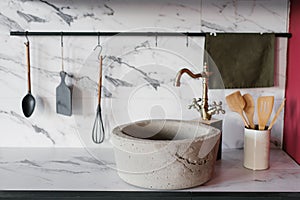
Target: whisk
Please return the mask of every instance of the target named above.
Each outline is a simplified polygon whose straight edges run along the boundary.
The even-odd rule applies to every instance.
[[[104,127],[103,124],[101,112],[101,95],[102,77],[102,56],[100,56],[100,70],[99,75],[98,92],[98,104],[96,112],[96,116],[93,127],[92,134],[92,138],[94,143],[99,144],[103,142],[105,137]]]

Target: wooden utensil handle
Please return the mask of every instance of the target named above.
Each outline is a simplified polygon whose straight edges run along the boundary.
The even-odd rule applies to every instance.
[[[284,107],[286,99],[284,99],[276,113],[271,122],[269,126],[268,130],[272,130],[271,129],[276,121],[280,113]]]
[[[28,87],[28,92],[31,93],[31,84],[30,69],[30,54],[29,41],[28,41],[25,43],[26,49],[27,65],[27,73],[28,81],[27,79]]]
[[[265,126],[261,125],[259,125],[259,130],[265,130]]]
[[[249,125],[244,116],[243,113],[240,113],[241,116],[246,127],[249,128]]]
[[[98,105],[100,105],[101,98],[101,94],[102,80],[102,59],[103,61],[102,56],[100,56],[100,65],[99,76],[98,91]]]

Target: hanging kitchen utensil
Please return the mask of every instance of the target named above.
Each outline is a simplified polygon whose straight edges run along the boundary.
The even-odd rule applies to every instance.
[[[259,130],[265,130],[265,127],[271,115],[274,103],[274,96],[262,96],[257,99],[257,106],[258,120]]]
[[[92,136],[93,142],[99,144],[103,142],[105,137],[105,135],[103,123],[101,111],[101,96],[102,78],[102,56],[100,56],[100,66],[99,75],[98,92],[98,103],[96,113],[96,117],[94,123],[92,132]]]
[[[57,88],[56,89],[56,112],[63,115],[70,116],[72,115],[72,87],[66,85],[65,78],[67,74],[64,70],[64,65],[63,46],[63,35],[61,35],[61,58],[62,64],[61,62],[62,69],[61,73],[60,71],[61,82]]]
[[[271,122],[269,126],[268,130],[271,130],[277,119],[280,113],[284,107],[285,103],[285,99],[284,99],[276,113]]]
[[[245,108],[244,106],[244,111],[248,120],[249,124],[251,129],[255,129],[255,125],[253,121],[254,114],[255,108],[255,104],[253,98],[250,94],[244,94],[243,97],[246,103]]]
[[[237,91],[227,96],[226,97],[226,101],[229,107],[233,112],[237,112],[241,116],[244,123],[247,128],[249,128],[248,122],[246,120],[243,114],[244,106],[245,108],[246,103],[241,94],[240,91]]]
[[[26,34],[27,41],[25,44],[26,48],[27,62],[27,75],[28,91],[27,95],[23,98],[22,103],[22,107],[23,113],[27,118],[31,116],[34,110],[35,106],[35,99],[31,93],[31,86],[30,69],[30,50],[29,41]]]

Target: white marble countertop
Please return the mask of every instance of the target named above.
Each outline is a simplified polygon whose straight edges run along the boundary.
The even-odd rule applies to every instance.
[[[104,165],[98,160],[92,157],[85,149],[59,148],[0,148],[0,190],[34,190],[38,191],[42,190],[73,191],[148,191],[147,189],[139,188],[128,184],[124,182],[118,177],[117,172],[108,165]],[[215,173],[214,177],[204,185],[190,189],[180,190],[178,191],[207,192],[251,192],[255,191],[268,192],[300,192],[300,168],[285,152],[275,149],[271,150],[271,165],[270,169],[263,171],[254,171],[246,169],[242,166],[243,150],[233,149],[224,151],[222,160],[217,161]],[[111,149],[107,149],[107,157],[111,153]]]

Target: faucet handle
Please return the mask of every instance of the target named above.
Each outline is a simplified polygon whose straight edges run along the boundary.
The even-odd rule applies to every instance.
[[[201,109],[201,105],[200,107],[199,102],[203,101],[202,100],[201,98],[193,98],[192,103],[192,104],[187,107],[190,109],[194,108],[198,111],[202,110]]]
[[[222,105],[222,101],[219,101],[219,103],[216,103],[216,101],[213,101],[212,106],[211,104],[211,109],[213,109],[215,114],[220,114],[220,112],[223,114],[225,114],[225,110],[223,110]]]

